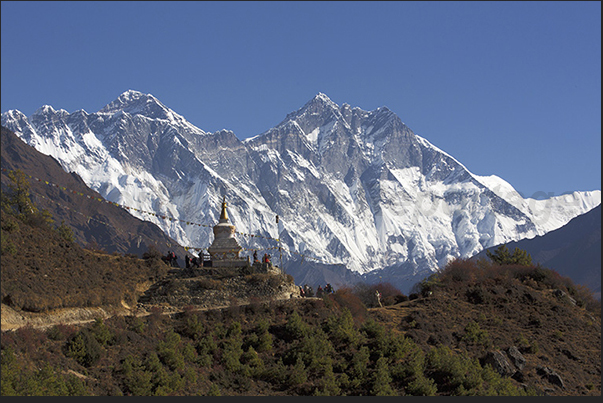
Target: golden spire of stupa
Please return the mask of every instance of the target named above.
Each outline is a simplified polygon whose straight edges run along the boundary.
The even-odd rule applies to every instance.
[[[226,205],[225,196],[223,196],[222,207],[221,213],[220,216],[220,222],[226,222],[228,221],[228,217],[226,209]]]

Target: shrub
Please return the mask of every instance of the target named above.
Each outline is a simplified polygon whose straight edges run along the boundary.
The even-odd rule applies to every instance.
[[[62,220],[61,225],[57,227],[57,231],[60,237],[67,242],[71,244],[75,242],[75,237],[71,228],[67,225],[66,225],[64,220]]]
[[[17,254],[17,249],[13,242],[10,239],[8,235],[7,236],[3,230],[0,235],[1,236],[0,241],[0,254],[4,255],[5,254],[13,255],[13,256]]]
[[[142,258],[146,260],[151,259],[160,259],[163,255],[159,249],[154,245],[149,245],[148,250],[142,254]]]
[[[91,333],[86,328],[76,334],[66,345],[65,355],[74,359],[80,364],[86,367],[89,367],[95,364],[100,358],[103,350],[99,343]]]
[[[399,299],[403,299],[404,297],[400,290],[399,290],[390,283],[384,282],[386,283],[381,283],[370,285],[363,283],[358,283],[354,286],[352,291],[366,307],[377,307],[378,303],[375,296],[375,291],[378,290],[381,295],[381,303],[384,305],[394,305]]]
[[[46,332],[49,339],[54,340],[65,340],[73,335],[76,331],[74,326],[62,324],[58,324],[49,328]]]
[[[465,333],[461,338],[468,343],[473,344],[481,345],[485,347],[490,346],[490,337],[487,331],[480,328],[479,324],[474,321],[470,321],[465,327]]]
[[[413,396],[435,396],[437,392],[437,387],[434,381],[422,374],[418,374],[406,387],[406,391]]]
[[[477,286],[468,288],[465,293],[468,302],[475,304],[482,304],[490,302],[490,294],[483,286],[479,285]]]
[[[332,294],[328,294],[324,300],[328,302],[331,301],[337,304],[335,305],[342,308],[347,308],[350,312],[356,324],[359,324],[365,321],[368,316],[367,307],[357,295],[350,288],[344,287],[339,289]]]

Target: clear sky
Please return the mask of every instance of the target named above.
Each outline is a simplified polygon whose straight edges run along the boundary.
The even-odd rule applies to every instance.
[[[270,129],[321,91],[337,103],[372,110],[385,105],[415,132],[457,159],[475,174],[501,176],[526,197],[561,194],[569,191],[601,189],[601,2],[472,2],[344,2],[155,2],[49,2],[1,1],[1,112],[16,108],[29,116],[44,104],[72,112],[82,109],[93,114],[128,89],[149,93],[204,131],[230,129],[242,140]]]

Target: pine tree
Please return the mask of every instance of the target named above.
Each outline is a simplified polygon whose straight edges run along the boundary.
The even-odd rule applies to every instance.
[[[512,257],[514,264],[525,266],[531,266],[533,265],[531,255],[526,252],[528,251],[522,250],[516,247],[514,250]]]
[[[366,379],[368,375],[368,366],[369,362],[370,354],[368,347],[362,346],[357,353],[353,355],[352,360],[351,370],[352,384],[353,387],[360,387]]]
[[[397,394],[394,390],[391,385],[392,380],[388,366],[388,362],[385,357],[381,356],[377,361],[373,381],[373,386],[371,390],[371,395],[376,396],[394,396]]]
[[[319,382],[318,388],[315,390],[314,394],[317,396],[336,396],[340,395],[341,391],[334,373],[332,365],[332,361],[330,357],[327,357],[325,361],[324,368],[324,372]]]
[[[10,181],[8,184],[9,193],[3,194],[3,201],[2,199],[3,208],[10,207],[16,213],[17,217],[23,219],[28,216],[39,213],[37,208],[30,198],[30,184],[25,174],[20,170],[15,170],[8,173]]]
[[[273,346],[273,340],[272,336],[269,332],[269,325],[267,321],[263,320],[258,324],[257,333],[259,333],[257,346],[256,350],[259,352],[265,352],[271,350]]]
[[[17,218],[32,225],[41,227],[51,225],[54,221],[50,212],[44,210],[40,212],[30,198],[30,185],[26,175],[21,170],[15,170],[8,173],[10,181],[7,186],[9,191],[2,192],[1,203],[3,210],[14,213]]]
[[[62,239],[69,243],[69,244],[73,244],[75,241],[75,237],[71,228],[67,225],[66,225],[64,220],[62,220],[60,226],[56,228],[58,232]]]
[[[532,266],[532,260],[531,255],[527,253],[527,252],[516,247],[511,255],[509,250],[505,244],[498,247],[494,252],[487,250],[486,251],[487,256],[494,262],[500,265],[513,265]]]
[[[289,372],[288,382],[290,386],[297,386],[307,381],[308,376],[307,374],[306,367],[301,357],[298,357],[296,362]]]
[[[509,264],[511,260],[511,256],[510,252],[505,244],[501,244],[493,253],[489,250],[486,250],[486,254],[492,261],[500,265]]]

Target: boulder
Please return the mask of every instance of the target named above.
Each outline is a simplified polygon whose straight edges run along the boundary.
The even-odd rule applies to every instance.
[[[513,367],[509,362],[504,354],[501,351],[497,350],[492,352],[487,353],[483,360],[483,365],[489,364],[492,368],[502,376],[509,376],[515,373],[515,369]]]
[[[516,346],[510,346],[506,351],[507,355],[511,361],[514,366],[520,371],[523,370],[524,367],[526,363],[526,359],[525,358],[520,352]]]
[[[559,289],[555,289],[553,292],[553,295],[559,299],[561,300],[565,300],[569,301],[572,305],[577,305],[576,300],[571,297],[565,292]]]
[[[560,388],[565,389],[565,386],[563,381],[561,377],[553,370],[546,366],[540,366],[535,370],[537,370],[537,374],[538,374],[550,382],[550,383],[560,387]]]

